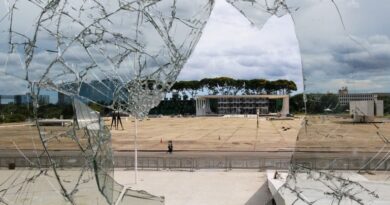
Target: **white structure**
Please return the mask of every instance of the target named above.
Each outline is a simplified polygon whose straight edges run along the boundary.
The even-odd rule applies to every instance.
[[[60,126],[64,127],[64,126],[73,124],[73,120],[59,119],[40,119],[39,121],[38,119],[38,124],[42,126],[47,126],[51,125]]]
[[[305,172],[295,174],[294,180],[288,180],[288,173],[284,172],[276,174],[273,170],[267,171],[268,186],[276,205],[289,205],[293,204],[298,205],[306,205],[312,202],[319,205],[330,205],[334,204],[345,205],[359,205],[363,204],[380,205],[390,204],[390,184],[376,181],[371,181],[362,175],[360,175],[355,172],[336,172],[330,173],[326,171],[322,171],[324,177],[321,178],[319,174],[314,173],[311,177]],[[335,198],[338,190],[344,191],[345,195],[339,198]],[[379,198],[374,197],[375,193]]]
[[[283,99],[282,109],[280,112],[282,116],[286,116],[289,112],[289,95],[242,95],[238,96],[224,95],[210,95],[208,96],[201,96],[197,97],[196,102],[196,116],[203,116],[213,114],[256,114],[258,109],[261,114],[269,114],[269,100]],[[211,98],[217,100],[218,113],[212,113],[210,106],[210,102]]]
[[[377,101],[378,99],[378,94],[372,93],[349,93],[347,87],[342,87],[344,88],[339,89],[339,101],[340,105],[347,105],[352,101]]]
[[[384,115],[384,101],[382,100],[379,100],[375,101],[375,115],[378,117],[383,117]]]
[[[352,101],[375,101],[378,99],[378,95],[377,94],[369,93],[352,93],[348,94],[348,93],[346,94],[339,94],[339,101],[340,105],[347,105]]]
[[[375,118],[375,116],[380,117],[382,117],[384,112],[383,101],[381,100],[377,100],[375,101],[351,101],[349,102],[350,106],[350,114],[352,115],[355,122],[373,122]]]

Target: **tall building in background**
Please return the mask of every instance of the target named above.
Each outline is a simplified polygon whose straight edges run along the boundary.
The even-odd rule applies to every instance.
[[[48,105],[50,102],[50,96],[48,95],[40,95],[38,98],[38,103],[41,105]]]
[[[57,105],[68,105],[72,104],[72,99],[68,96],[62,93],[58,92],[58,100]]]
[[[31,96],[28,92],[26,95],[0,95],[0,104],[7,104],[12,103],[16,105],[24,105],[28,104],[32,102]]]
[[[116,90],[115,89],[115,83],[107,79],[105,79],[101,81],[93,81],[89,83],[82,83],[79,94],[80,97],[84,97],[92,101],[97,102],[103,104],[110,104],[113,98],[113,96]]]
[[[14,103],[17,105],[24,105],[28,104],[32,102],[31,96],[28,92],[26,95],[15,95],[14,98]]]

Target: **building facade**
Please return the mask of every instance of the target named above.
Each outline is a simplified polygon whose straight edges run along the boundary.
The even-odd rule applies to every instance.
[[[58,92],[58,100],[57,105],[71,105],[72,103],[72,98],[62,93]]]
[[[223,95],[210,95],[208,96],[200,96],[196,98],[196,112],[197,116],[218,115],[227,115],[250,114],[257,114],[257,113],[265,115],[269,113],[270,100],[282,99],[283,103],[281,111],[280,110],[281,115],[286,116],[289,112],[289,95],[243,95],[239,96]],[[216,103],[217,111],[212,112],[211,107],[211,99]]]
[[[48,105],[50,102],[50,96],[48,95],[39,95],[38,98],[38,103],[41,105]]]
[[[375,119],[375,117],[384,117],[384,100],[378,100],[379,94],[375,93],[349,93],[347,87],[344,87],[339,90],[339,105],[349,105],[349,111],[351,116],[352,114],[354,122],[373,122]]]
[[[269,112],[269,100],[266,98],[247,98],[240,96],[242,97],[236,98],[229,98],[225,97],[219,98],[217,99],[218,107],[218,114],[256,114],[258,109],[259,109],[260,114],[268,114]]]
[[[342,105],[350,105],[348,104],[352,101],[377,101],[378,99],[378,94],[372,93],[349,93],[347,87],[344,87],[339,90],[339,104]]]
[[[28,94],[24,95],[0,95],[0,104],[5,104],[12,103],[16,105],[23,105],[28,104],[32,102],[31,96]]]

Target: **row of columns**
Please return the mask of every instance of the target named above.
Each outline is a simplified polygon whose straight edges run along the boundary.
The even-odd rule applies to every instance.
[[[210,107],[210,103],[208,99],[206,98],[197,98],[196,101],[196,115],[198,116],[202,116],[206,115],[211,111]],[[283,97],[283,103],[281,112],[280,112],[282,116],[287,116],[289,113],[289,96],[285,96],[287,97]]]

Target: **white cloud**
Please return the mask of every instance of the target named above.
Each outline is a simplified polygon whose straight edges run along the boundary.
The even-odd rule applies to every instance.
[[[301,55],[304,66],[304,71],[308,92],[337,91],[337,87],[350,86],[359,89],[363,88],[372,91],[387,91],[390,83],[390,39],[390,21],[386,21],[390,7],[388,0],[378,0],[374,3],[360,0],[341,0],[336,2],[340,10],[340,16],[332,1],[310,0],[294,0],[288,1],[290,8],[294,8],[292,13],[295,23],[295,28],[290,16],[279,17],[271,17],[263,27],[264,20],[269,14],[259,16],[257,8],[241,2],[248,11],[247,15],[257,26],[252,25],[238,10],[223,0],[216,0],[216,5],[212,13],[211,17],[195,50],[179,76],[179,80],[199,79],[209,77],[225,76],[248,79],[255,78],[275,79],[282,78],[293,80],[297,83],[299,90],[302,91]],[[6,18],[0,24],[0,50],[0,72],[11,73],[14,78],[25,79],[26,72],[21,65],[20,59],[8,54],[6,23]],[[44,51],[53,49],[52,38],[40,35],[40,50],[35,53],[34,59],[30,66],[33,71],[28,72],[30,79],[39,79],[48,63],[54,58],[56,54],[49,54]],[[169,52],[159,49],[163,43],[156,33],[148,32],[154,29],[147,27],[143,29],[143,41],[146,46],[148,53],[160,56],[158,63],[162,65],[169,59]],[[16,30],[31,35],[30,31],[36,18],[25,18],[33,16],[34,10],[24,13],[27,9],[25,4],[17,13],[19,18],[15,19]],[[72,47],[66,56],[66,62],[78,71],[77,66],[84,68],[92,63],[85,54],[76,47]],[[89,71],[99,78],[112,70],[105,56],[100,55],[96,50],[92,49],[91,53],[103,71]],[[130,35],[134,28],[123,27],[123,24],[134,25],[133,18],[124,18],[121,14],[112,20],[125,20],[122,24],[112,27],[115,31]],[[118,74],[121,78],[131,79],[132,57],[128,57]],[[180,26],[175,29],[175,40],[179,44],[190,36]],[[184,3],[178,11],[177,15],[185,17],[189,11],[200,11]],[[117,49],[114,45],[103,45],[102,49],[112,57]],[[49,75],[54,76],[64,71],[59,64]],[[151,72],[157,67],[157,60],[148,62]],[[64,32],[74,33],[74,29],[66,27]],[[297,35],[299,39],[299,46],[293,29],[297,29]],[[17,42],[24,38],[20,37],[13,40]],[[162,9],[169,15],[170,9]],[[23,52],[22,45],[17,52]],[[0,13],[6,9],[0,7]]]
[[[302,78],[300,57],[298,43],[295,36],[293,22],[289,16],[279,17],[271,17],[261,30],[254,26],[237,10],[232,6],[223,0],[216,1],[214,10],[199,42],[193,54],[179,76],[180,80],[199,79],[209,77],[224,76],[247,79],[256,78],[274,79],[285,78],[296,82],[300,90],[302,90]]]

